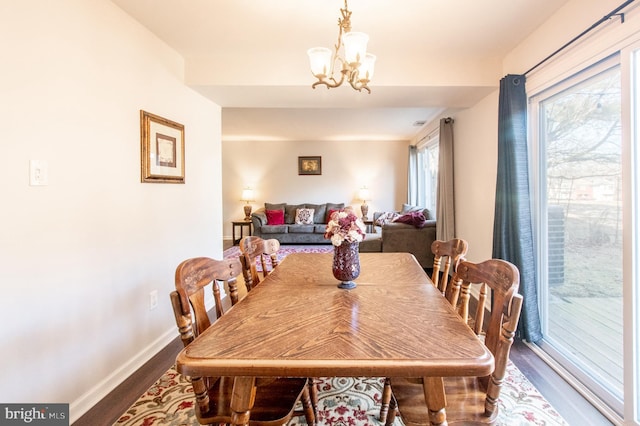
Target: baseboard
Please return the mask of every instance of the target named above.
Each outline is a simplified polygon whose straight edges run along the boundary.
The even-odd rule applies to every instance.
[[[79,398],[70,403],[70,425],[76,421],[107,395],[171,342],[176,338],[176,330],[174,326],[149,345],[103,380]]]

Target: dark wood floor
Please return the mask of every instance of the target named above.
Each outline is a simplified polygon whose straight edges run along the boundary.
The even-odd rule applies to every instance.
[[[511,352],[511,359],[516,365],[570,425],[612,425],[609,421],[542,360],[525,343],[515,342]],[[166,370],[172,366],[178,353],[182,347],[181,341],[177,338],[165,348],[74,423],[75,426],[93,426],[112,425]]]
[[[167,370],[174,364],[177,355],[183,347],[181,340],[177,336],[174,340],[110,393],[90,410],[72,424],[75,426],[102,426],[113,425],[128,408]]]
[[[515,342],[511,350],[510,359],[570,425],[588,425],[592,426],[607,425],[613,424],[593,406],[523,342]]]

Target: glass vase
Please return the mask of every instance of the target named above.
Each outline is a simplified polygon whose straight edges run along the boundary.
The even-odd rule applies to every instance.
[[[360,275],[359,248],[359,242],[344,242],[339,246],[334,246],[333,266],[332,268],[334,277],[342,282],[337,287],[344,289],[351,289],[356,287],[356,283],[353,281]]]

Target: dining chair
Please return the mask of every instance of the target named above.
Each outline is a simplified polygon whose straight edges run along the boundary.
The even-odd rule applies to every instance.
[[[512,264],[500,259],[493,259],[478,263],[461,261],[454,276],[461,281],[461,298],[458,310],[464,320],[484,343],[494,356],[494,370],[491,375],[483,377],[444,377],[444,384],[446,399],[446,417],[448,424],[494,424],[498,414],[497,402],[505,375],[510,350],[520,314],[522,303],[522,296],[518,294],[519,280],[519,270]],[[405,425],[428,425],[438,414],[429,412],[425,398],[427,394],[427,381],[422,379],[391,378],[392,397],[386,424],[391,425],[398,413]],[[474,316],[469,313],[469,294],[472,286],[479,288],[479,297]],[[487,294],[488,288],[493,293],[490,313],[486,308]],[[485,316],[488,320],[485,327]]]
[[[456,271],[457,266],[467,253],[468,247],[467,241],[462,239],[452,239],[448,241],[437,240],[432,243],[431,250],[434,256],[433,270],[431,280],[436,288],[442,293],[453,306],[456,306],[460,288],[460,281],[451,279],[451,285],[449,285],[450,273]],[[385,378],[381,400],[380,421],[385,423],[389,410],[392,392],[389,378]],[[453,271],[450,270],[453,264]]]
[[[466,240],[456,238],[448,241],[437,240],[432,243],[431,250],[434,255],[434,259],[433,270],[431,279],[434,284],[452,305],[456,306],[460,287],[460,281],[451,280],[450,286],[450,279],[451,273],[455,273],[458,264],[466,256],[468,249],[468,244]]]
[[[170,297],[177,326],[184,346],[186,347],[212,324],[205,306],[205,288],[211,284],[215,305],[216,319],[225,314],[220,299],[219,282],[226,283],[231,288],[237,287],[237,277],[242,274],[242,267],[239,258],[227,259],[221,261],[205,257],[186,259],[176,268],[175,283],[176,290],[171,292]],[[307,423],[311,425],[315,424],[315,406],[311,403],[309,381],[305,378],[257,378],[255,400],[250,416],[249,424],[255,426],[272,426],[286,424],[294,415],[304,415]],[[195,408],[196,416],[200,424],[225,423],[232,423],[232,412],[230,404],[234,382],[234,377],[191,377],[196,400]],[[302,410],[295,409],[299,401],[302,406]]]
[[[247,289],[249,291],[267,277],[271,271],[277,267],[279,263],[277,253],[280,248],[280,242],[276,239],[265,239],[255,236],[248,236],[241,239],[239,243],[239,248],[241,252],[240,259],[243,269],[243,273]],[[318,390],[316,385],[317,380],[312,377],[308,378],[309,384],[309,389],[312,405],[315,409],[318,404]],[[261,268],[261,274],[257,270],[257,265],[259,261]]]
[[[255,236],[248,236],[241,239],[239,243],[239,248],[241,253],[240,259],[242,263],[244,276],[248,291],[260,283],[260,281],[268,275],[272,269],[278,265],[277,253],[280,248],[280,242],[276,239],[265,239]],[[261,274],[256,268],[259,261],[261,268]]]

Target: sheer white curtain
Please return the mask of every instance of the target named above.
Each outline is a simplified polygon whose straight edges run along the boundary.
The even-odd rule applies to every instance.
[[[413,205],[418,205],[418,201],[420,189],[420,184],[418,158],[418,151],[417,146],[413,145],[409,145],[408,172],[408,186],[407,203]]]

